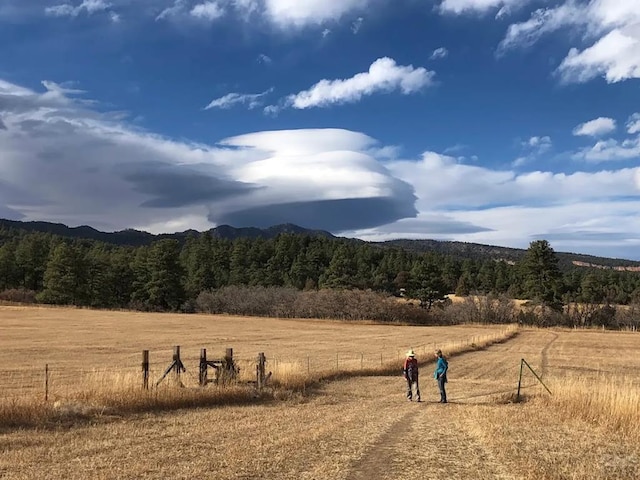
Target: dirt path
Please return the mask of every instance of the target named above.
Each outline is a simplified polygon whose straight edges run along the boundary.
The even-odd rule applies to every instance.
[[[487,448],[472,435],[465,426],[466,422],[459,417],[458,412],[459,406],[451,404],[447,406],[432,403],[432,406],[415,406],[416,412],[407,413],[371,447],[362,459],[353,465],[347,480],[364,480],[374,478],[382,480],[438,478],[450,478],[475,480],[479,478],[504,479],[520,478],[506,473],[489,448]],[[483,477],[478,477],[478,472],[482,472]]]
[[[530,364],[543,367],[547,362],[545,354],[558,335],[534,332],[522,334],[519,338],[483,351],[474,352],[450,359],[449,403],[445,405],[437,403],[438,396],[436,383],[430,377],[431,366],[424,369],[422,385],[423,398],[428,400],[422,403],[408,403],[399,405],[397,420],[389,430],[385,431],[358,461],[353,464],[346,480],[362,480],[376,478],[381,480],[437,478],[475,479],[516,479],[523,478],[508,470],[498,458],[498,452],[478,438],[473,420],[467,415],[470,405],[494,405],[498,408],[497,400],[502,394],[513,391],[517,381],[517,373],[520,357],[526,354]],[[375,392],[384,396],[400,396],[390,382],[375,381]]]

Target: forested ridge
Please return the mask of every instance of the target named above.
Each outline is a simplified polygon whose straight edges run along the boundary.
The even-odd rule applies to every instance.
[[[50,233],[34,232],[4,224],[0,229],[0,290],[3,299],[21,295],[45,303],[110,308],[129,308],[159,311],[188,310],[199,294],[229,286],[287,287],[307,291],[319,289],[370,290],[395,295],[405,292],[407,296],[420,300],[423,306],[430,307],[449,294],[502,294],[512,298],[534,299],[552,306],[576,302],[628,304],[640,300],[640,274],[633,272],[577,267],[562,264],[547,241],[534,241],[517,262],[488,258],[465,258],[459,255],[433,252],[420,253],[396,246],[382,248],[378,245],[320,234],[280,233],[271,238],[216,238],[210,233],[188,232],[183,240],[163,238],[142,246],[122,246],[91,239],[71,238]]]

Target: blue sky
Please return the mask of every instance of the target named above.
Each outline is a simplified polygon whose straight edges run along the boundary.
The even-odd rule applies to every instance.
[[[206,229],[219,224],[266,226],[286,222],[368,240],[399,238],[436,238],[525,247],[534,239],[547,238],[557,250],[639,259],[640,227],[640,0],[165,0],[0,0],[0,213],[0,217],[91,225],[102,230],[137,228],[155,232]]]

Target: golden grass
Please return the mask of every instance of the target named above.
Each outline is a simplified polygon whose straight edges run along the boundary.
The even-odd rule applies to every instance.
[[[635,438],[640,442],[640,383],[638,378],[623,378],[604,376],[597,378],[590,378],[580,377],[551,383],[553,397],[547,398],[547,404],[553,408],[562,415],[583,419],[617,434]]]
[[[475,326],[453,327],[417,327],[306,320],[286,320],[222,316],[153,314],[38,307],[0,307],[0,362],[8,364],[10,358],[19,359],[10,370],[0,371],[0,426],[34,426],[49,422],[79,420],[107,415],[255,401],[259,397],[278,397],[302,391],[322,381],[356,375],[371,375],[397,373],[407,348],[414,348],[427,364],[436,346],[452,353],[481,347],[514,334],[514,328]],[[197,386],[200,347],[208,347],[208,359],[222,356],[226,347],[234,347],[234,357],[240,368],[239,383],[231,387]],[[155,384],[171,361],[172,351],[170,345],[181,344],[182,359],[188,371],[181,375],[179,389],[172,373],[155,389]],[[267,370],[272,372],[270,388],[258,393],[251,382],[255,380],[255,358],[260,350],[267,354]],[[151,390],[142,390],[141,349],[151,349]],[[48,387],[45,392],[44,362],[48,365]],[[43,402],[46,392],[49,402]]]
[[[640,339],[637,334],[525,329],[509,341],[450,356],[449,405],[437,405],[438,393],[428,364],[421,369],[422,405],[404,399],[405,384],[396,363],[394,376],[347,377],[319,384],[312,395],[291,395],[283,401],[147,412],[118,417],[108,412],[71,428],[21,429],[0,434],[0,476],[5,480],[65,478],[71,480],[197,478],[234,480],[269,479],[393,480],[422,478],[561,480],[640,479],[640,442],[635,433],[617,431],[614,424],[578,414],[578,403],[562,408],[563,395],[558,386],[582,377],[594,387],[603,381],[600,370],[624,384],[628,377],[631,388],[640,377],[637,369],[640,359],[634,353]],[[528,373],[525,377],[526,402],[518,404],[499,403],[505,392],[515,392],[520,359],[525,358],[550,386],[554,396],[549,396]],[[320,355],[322,339],[317,340],[313,351]],[[331,343],[323,347],[332,353],[335,363],[335,347]],[[281,357],[283,372],[294,372]],[[298,361],[304,368],[306,359],[301,353]]]
[[[28,347],[30,338],[41,345],[42,355],[62,355],[61,346],[79,353],[75,358],[83,364],[81,388],[59,381],[57,402],[42,402],[41,385],[34,386],[35,396],[17,397],[6,408],[22,409],[22,425],[47,425],[45,429],[9,429],[0,434],[0,478],[11,480],[39,478],[92,479],[126,479],[203,478],[232,480],[271,479],[393,480],[426,478],[560,480],[640,479],[640,398],[640,337],[637,333],[549,329],[521,329],[515,338],[485,346],[492,336],[509,333],[502,327],[409,327],[218,317],[145,315],[129,319],[107,312],[85,312],[86,318],[64,309],[65,316],[40,330],[33,319],[43,312],[26,311],[22,322],[16,317],[8,321],[0,308],[0,357],[14,368],[13,379],[29,384],[32,377],[15,362],[16,351]],[[265,351],[275,384],[295,392],[313,385],[313,395],[286,394],[278,400],[233,404],[254,391],[243,387],[223,400],[224,389],[194,387],[193,368],[200,346],[210,348],[209,355],[232,346],[241,363],[241,381],[252,380],[255,353]],[[153,333],[164,339],[218,326],[215,335],[226,340],[202,345],[198,337],[179,337],[190,373],[183,376],[186,389],[163,383],[159,389],[145,392],[140,389],[138,335],[163,323],[142,342],[154,356]],[[406,402],[400,368],[407,348],[417,349],[421,363],[422,404]],[[431,376],[431,354],[437,344],[450,358],[449,405],[439,405],[437,388]],[[525,373],[523,392],[527,402],[506,405],[501,399],[515,392],[522,357],[539,373],[554,395],[548,395],[530,373]],[[103,342],[113,340],[114,362],[133,360],[134,366],[106,369],[89,348],[82,355],[82,342]],[[96,329],[80,328],[74,337],[68,330],[82,321],[95,321]],[[165,346],[156,374],[166,367],[172,351]],[[62,362],[69,374],[74,374],[74,364]],[[57,338],[59,344],[45,342],[47,334]],[[40,377],[39,355],[32,364]],[[200,406],[212,408],[174,408]]]

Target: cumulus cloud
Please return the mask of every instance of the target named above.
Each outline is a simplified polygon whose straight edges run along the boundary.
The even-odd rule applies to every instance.
[[[533,162],[543,155],[547,153],[552,149],[553,145],[551,138],[548,136],[532,136],[528,140],[521,142],[522,155],[512,162],[512,166],[516,167],[520,167]]]
[[[45,8],[45,13],[50,16],[61,17],[67,16],[72,17],[76,17],[84,12],[88,15],[109,10],[112,6],[112,4],[103,0],[84,0],[76,6],[72,4],[61,4]],[[114,19],[113,15],[117,15],[117,20],[113,20],[118,22],[119,18],[116,13],[112,13],[112,20]]]
[[[536,10],[527,21],[511,25],[499,48],[502,53],[509,49],[529,46],[547,34],[567,27],[581,34],[573,37],[593,44],[583,49],[576,47],[571,48],[558,68],[558,73],[563,82],[586,82],[601,75],[609,84],[640,77],[640,0],[592,0],[588,2],[579,3],[572,0],[565,0],[562,4]]]
[[[625,30],[613,30],[599,40],[592,46],[582,51],[576,48],[572,48],[560,66],[558,70],[565,82],[573,82],[582,83],[602,75],[608,83],[614,83],[633,78],[640,78],[640,24]]]
[[[366,135],[342,130],[302,130],[255,133],[223,140],[217,146],[174,141],[133,127],[120,117],[92,110],[92,105],[75,100],[66,92],[78,90],[47,82],[49,90],[38,92],[0,80],[0,115],[6,128],[0,130],[0,210],[13,218],[21,216],[28,220],[59,221],[73,225],[86,224],[109,230],[132,227],[160,231],[188,224],[188,228],[205,229],[219,223],[242,225],[295,220],[302,224],[336,231],[349,228],[369,228],[415,214],[413,188],[405,182],[396,178],[367,151],[378,143]]]
[[[640,113],[634,113],[629,119],[626,126],[629,134],[633,134],[640,133]]]
[[[536,150],[541,153],[543,153],[547,151],[551,148],[552,144],[551,138],[548,136],[533,136],[523,144]]]
[[[230,93],[211,101],[204,109],[207,110],[215,108],[228,109],[238,105],[246,105],[248,109],[253,109],[263,105],[264,97],[273,92],[273,87],[261,93],[255,94],[234,93]]]
[[[445,47],[442,47],[435,49],[432,53],[430,57],[431,60],[435,60],[444,58],[448,56],[449,52]]]
[[[330,22],[336,22],[348,14],[365,11],[367,7],[376,3],[381,0],[345,0],[337,1],[315,0],[208,0],[204,2],[200,0],[174,0],[173,4],[162,10],[156,19],[164,19],[174,17],[185,17],[189,14],[193,16],[211,21],[219,19],[224,15],[232,12],[245,21],[251,22],[257,17],[262,19],[281,30],[297,30],[307,27],[320,26]],[[362,21],[359,17],[352,26],[356,32],[361,27]]]
[[[445,0],[441,3],[439,8],[441,12],[446,13],[458,14],[467,13],[485,13],[491,10],[499,9],[497,16],[503,16],[513,9],[523,6],[532,0]]]
[[[595,163],[611,161],[620,161],[640,159],[640,136],[634,139],[627,139],[621,142],[613,139],[598,141],[594,146],[585,148],[574,154],[573,159],[582,160]]]
[[[605,135],[613,132],[616,128],[616,123],[614,119],[606,117],[601,117],[579,125],[573,129],[573,136],[589,136],[596,137]]]
[[[175,0],[172,5],[162,10],[156,17],[156,21],[174,18],[190,18],[208,22],[213,22],[223,17],[227,13],[222,3],[223,0],[209,0],[202,2],[202,0],[195,2],[191,0]]]
[[[221,5],[216,1],[207,1],[207,2],[195,5],[193,7],[190,12],[191,16],[205,20],[212,21],[217,19],[223,16],[225,12]]]
[[[356,11],[363,11],[369,6],[375,3],[378,0],[342,0],[338,1],[316,0],[263,0],[262,10],[265,16],[276,25],[282,28],[298,28],[310,25],[321,25],[328,21],[337,21],[347,14]]]
[[[392,58],[384,57],[377,60],[372,64],[367,72],[359,73],[349,79],[322,80],[307,90],[288,96],[279,107],[270,106],[266,111],[272,113],[282,108],[291,107],[298,109],[304,109],[359,102],[363,97],[382,92],[386,93],[398,90],[405,95],[415,93],[433,84],[435,73],[422,67],[415,68],[411,65],[407,66],[399,66]]]

